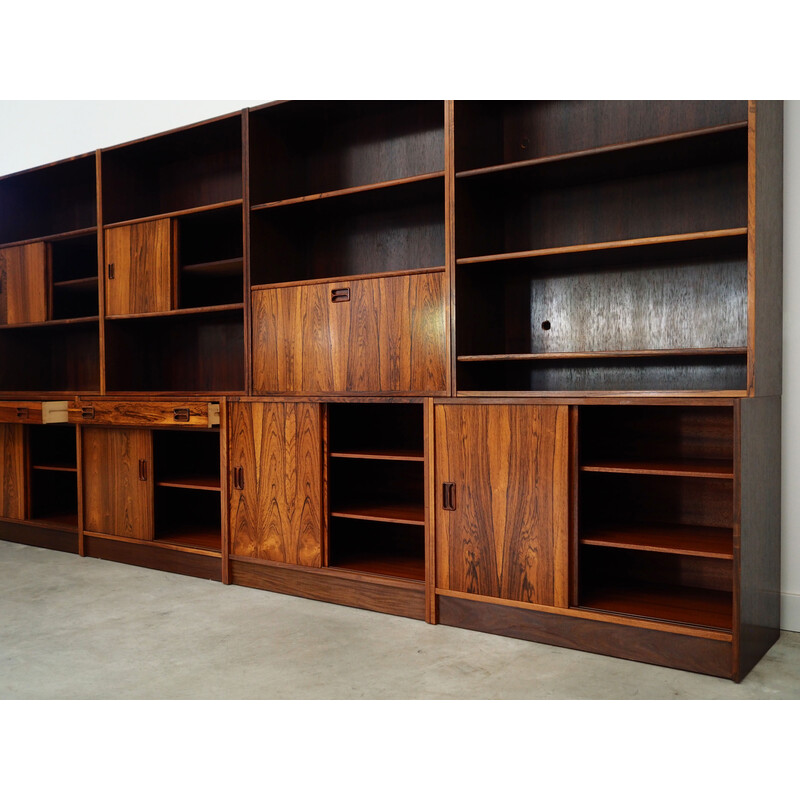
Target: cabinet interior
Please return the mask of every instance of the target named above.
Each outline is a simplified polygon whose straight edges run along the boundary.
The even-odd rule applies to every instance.
[[[30,519],[59,529],[78,530],[78,484],[76,429],[73,425],[30,425],[28,429],[29,462],[30,468]]]

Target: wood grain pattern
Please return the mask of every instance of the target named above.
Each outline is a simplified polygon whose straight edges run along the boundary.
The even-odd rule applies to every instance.
[[[83,503],[86,531],[110,534],[133,539],[152,540],[154,535],[154,513],[152,439],[150,431],[144,430],[87,427],[82,430],[83,482],[84,495]],[[143,459],[147,463],[146,480],[140,480],[140,463]]]
[[[379,394],[439,394],[447,391],[447,348],[446,344],[445,279],[441,272],[378,279],[259,290],[253,292],[254,345],[253,351],[254,391],[261,394],[277,393],[300,394],[357,392]],[[332,302],[331,291],[349,289],[350,302]]]
[[[447,481],[456,483],[456,511],[445,511],[437,505],[436,517],[437,545],[436,549],[437,587],[546,605],[568,605],[568,407],[564,406],[436,406],[436,460],[437,486]]]
[[[38,424],[42,423],[42,403],[23,399],[17,401],[8,401],[0,402],[0,423],[9,423]]]
[[[230,532],[231,554],[279,562],[309,566],[321,566],[321,490],[322,470],[321,423],[319,405],[310,403],[262,404],[231,403],[230,408],[230,444],[229,466],[232,471],[242,470],[243,488],[235,488],[235,480],[230,478]]]
[[[42,322],[49,318],[50,293],[49,280],[49,253],[46,243],[40,242],[21,246],[0,249],[0,324],[16,324]]]
[[[340,571],[324,569],[309,571],[287,565],[247,562],[231,557],[231,576],[233,584],[298,596],[422,620],[425,616],[425,596],[424,585],[420,583],[347,573]]]
[[[70,422],[87,425],[168,426],[184,428],[208,428],[208,403],[177,399],[173,402],[155,401],[113,401],[93,400],[70,401],[68,407],[68,418]],[[176,411],[189,411],[188,421],[176,420]],[[85,418],[84,414],[93,414]]]
[[[169,311],[174,307],[173,242],[173,223],[168,218],[154,221],[111,228],[105,230],[105,258],[106,316]]]
[[[441,624],[581,650],[727,678],[732,678],[731,643],[727,641],[636,628],[588,619],[569,618],[544,612],[515,608],[452,597],[439,597],[439,620]]]
[[[0,423],[0,517],[21,520],[26,517],[26,483],[27,479],[26,458],[26,433],[23,425],[11,423]]]

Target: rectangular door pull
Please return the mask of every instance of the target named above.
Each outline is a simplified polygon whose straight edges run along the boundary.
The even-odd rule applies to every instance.
[[[456,509],[456,487],[455,483],[442,483],[442,507],[444,510],[453,511]]]

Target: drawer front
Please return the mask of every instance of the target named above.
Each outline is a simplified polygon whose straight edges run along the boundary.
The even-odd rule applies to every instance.
[[[72,401],[69,406],[69,421],[78,424],[126,425],[137,426],[159,426],[201,428],[211,427],[219,424],[219,404],[204,402],[163,402],[95,401]]]
[[[42,423],[42,404],[39,402],[26,402],[2,401],[0,404],[0,423],[23,423],[38,424]]]
[[[253,291],[254,348],[253,353],[254,391],[258,394],[325,394],[438,395],[447,393],[447,351],[444,272],[427,273],[262,289]]]

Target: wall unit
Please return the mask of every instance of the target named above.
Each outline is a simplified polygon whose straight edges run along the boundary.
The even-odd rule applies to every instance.
[[[0,535],[8,539],[253,587],[742,680],[779,634],[782,105],[759,101],[304,101],[271,104],[0,179]]]

